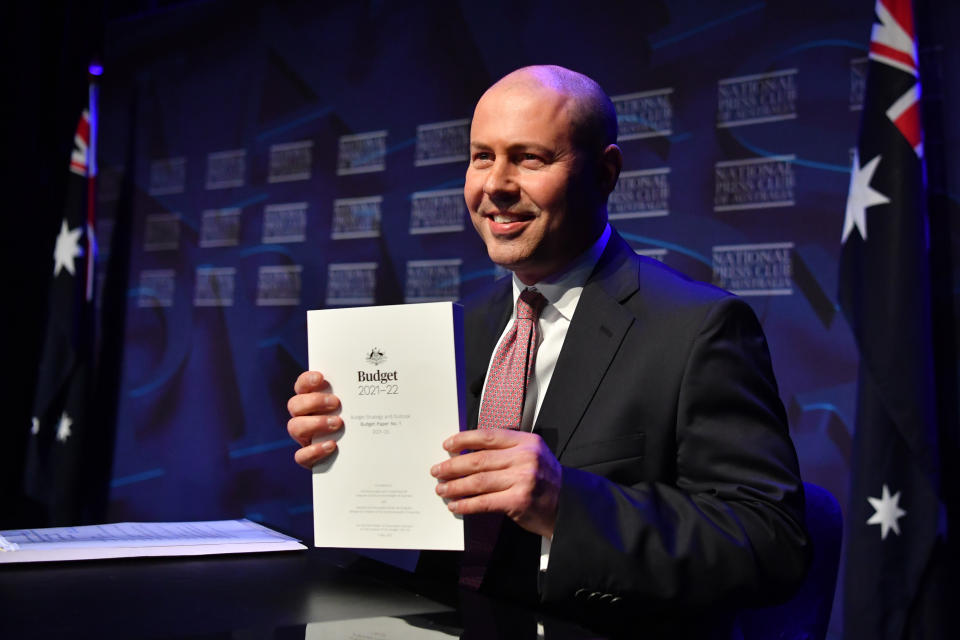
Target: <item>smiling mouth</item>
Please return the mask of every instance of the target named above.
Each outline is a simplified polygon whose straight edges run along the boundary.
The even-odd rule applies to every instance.
[[[508,213],[496,212],[494,213],[484,214],[487,218],[498,224],[508,224],[527,221],[533,219],[534,216],[530,214],[520,213]]]

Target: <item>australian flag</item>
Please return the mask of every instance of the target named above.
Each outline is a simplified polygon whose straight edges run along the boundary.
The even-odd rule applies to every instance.
[[[941,502],[931,325],[929,247],[917,48],[911,0],[877,0],[869,54],[868,72],[859,139],[855,149],[842,236],[839,301],[855,336],[861,357],[850,498],[847,521],[847,557],[844,592],[844,638],[909,638],[926,590],[924,585],[936,544],[945,532],[945,512]]]
[[[69,168],[66,205],[57,232],[51,263],[47,324],[33,408],[26,462],[24,486],[38,525],[53,526],[81,524],[88,489],[85,447],[89,441],[92,414],[91,397],[93,379],[94,309],[93,298],[95,253],[94,210],[96,176],[97,90],[91,82],[88,107],[84,109],[77,125]]]

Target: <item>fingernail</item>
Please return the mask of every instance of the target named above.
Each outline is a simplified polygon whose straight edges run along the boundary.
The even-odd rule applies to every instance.
[[[438,495],[443,496],[447,493],[447,488],[446,484],[442,483],[440,483],[439,485],[438,483],[436,490],[438,494]]]
[[[319,376],[316,374],[311,374],[308,378],[308,382],[309,384],[314,386],[318,384],[319,382]]]
[[[439,465],[434,465],[431,469],[430,471],[431,475],[435,477],[438,476],[439,472]]]
[[[445,442],[444,440],[443,446],[446,450],[450,450],[452,448],[453,438],[448,438]]]
[[[327,428],[331,431],[335,430],[339,425],[339,419],[331,416],[326,418],[326,424]]]
[[[336,444],[332,441],[325,441],[321,446],[322,450],[326,452],[332,452]]]
[[[336,406],[337,402],[336,403],[336,398],[333,396],[326,396],[325,401],[325,406],[328,408],[332,408]]]
[[[457,511],[457,502],[453,501],[447,503],[448,510],[454,513],[458,512]]]

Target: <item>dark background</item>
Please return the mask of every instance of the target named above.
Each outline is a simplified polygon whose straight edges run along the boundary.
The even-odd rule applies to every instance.
[[[612,95],[671,88],[671,133],[622,142],[626,170],[669,168],[669,215],[614,221],[614,225],[639,250],[656,250],[663,261],[698,279],[717,281],[714,246],[790,243],[790,294],[748,296],[766,329],[805,479],[823,485],[846,504],[857,360],[849,328],[835,308],[837,262],[852,149],[859,121],[855,60],[866,55],[873,15],[872,0],[664,2],[328,2],[210,2],[73,2],[64,7],[15,3],[3,9],[7,116],[4,126],[5,268],[10,292],[3,313],[5,435],[0,446],[0,529],[32,525],[21,495],[24,453],[45,319],[50,261],[61,216],[73,130],[86,98],[86,67],[94,56],[104,61],[101,137],[101,241],[119,231],[100,262],[101,271],[125,282],[127,294],[100,307],[108,322],[103,341],[115,381],[116,439],[106,520],[176,520],[251,517],[308,539],[312,520],[309,475],[295,466],[285,432],[285,401],[306,359],[305,310],[326,306],[328,263],[377,262],[376,304],[399,303],[410,297],[407,261],[459,258],[459,295],[490,282],[495,273],[467,222],[463,231],[410,235],[410,193],[461,187],[464,162],[415,167],[417,125],[469,118],[476,99],[498,76],[525,64],[556,63],[590,74]],[[946,452],[956,445],[957,211],[960,185],[957,78],[960,74],[957,3],[915,2],[921,56],[942,429]],[[717,162],[792,155],[793,206],[715,212]],[[796,68],[795,119],[717,128],[720,80]],[[380,237],[342,240],[330,238],[333,199],[382,195]],[[358,175],[336,175],[339,136],[387,130],[386,170]],[[306,242],[261,245],[261,226],[266,204],[308,202]],[[300,304],[266,307],[255,304],[260,266],[301,265]],[[312,140],[312,176],[299,182],[269,183],[267,169],[271,144]],[[235,267],[235,304],[227,307],[194,306],[197,267]],[[203,186],[207,153],[246,149],[245,185],[214,191]],[[203,210],[239,206],[242,226],[236,247],[200,247]],[[139,307],[141,271],[173,268],[176,286],[172,307]],[[147,215],[180,213],[180,246],[171,252],[146,250],[144,235]],[[168,157],[186,157],[186,182],[182,194],[150,195],[151,162]]]

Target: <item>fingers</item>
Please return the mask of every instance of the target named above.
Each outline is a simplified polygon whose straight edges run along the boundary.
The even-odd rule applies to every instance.
[[[288,401],[288,411],[292,417],[328,413],[336,410],[341,405],[338,397],[330,393],[320,392],[305,392],[292,396]]]
[[[343,427],[343,420],[337,416],[301,416],[292,418],[287,425],[289,435],[302,447],[295,454],[295,460],[299,465],[309,469],[317,463],[332,454],[336,449],[336,443],[332,440],[313,442],[314,438],[334,433]]]
[[[525,462],[534,462],[535,454],[531,455],[523,451],[495,450],[480,450],[457,455],[432,467],[430,473],[440,482],[448,481],[470,475],[500,470]]]
[[[336,449],[336,443],[332,440],[326,440],[305,446],[295,452],[295,461],[301,466],[305,468],[310,469],[317,463],[331,455]]]
[[[439,481],[435,492],[446,499],[449,510],[460,515],[489,512],[503,513],[526,530],[551,538],[555,524],[562,476],[561,466],[540,436],[530,433],[505,430],[475,430],[458,433],[444,441],[444,448],[453,455],[450,459],[434,465],[430,473]]]
[[[443,443],[444,449],[453,454],[451,458],[432,467],[431,474],[439,480],[443,481],[476,473],[492,471],[525,464],[536,465],[539,453],[546,450],[541,438],[535,434],[508,430],[470,430],[455,434]]]
[[[458,456],[433,466],[430,473],[438,480],[436,491],[440,496],[450,499],[455,499],[499,492],[514,488],[520,492],[535,493],[543,479],[543,472],[546,468],[534,449],[518,448],[505,451],[477,451]]]
[[[559,492],[559,486],[549,481],[538,472],[529,468],[524,470],[497,471],[439,484],[436,492],[446,499],[448,509],[456,515],[469,515],[481,513],[502,513],[524,529],[545,537],[552,538],[556,520]]]
[[[444,449],[451,453],[455,453],[465,450],[498,449],[503,449],[515,446],[536,436],[529,433],[511,430],[493,429],[473,429],[457,433],[446,440],[443,444]]]
[[[315,437],[326,435],[340,429],[343,425],[342,419],[338,416],[314,415],[292,417],[288,422],[287,427],[289,435],[302,446],[310,445]]]
[[[529,467],[510,467],[508,468],[471,474],[464,477],[439,482],[436,488],[437,494],[447,499],[454,500],[486,494],[492,494],[508,490],[515,487],[520,491],[532,492],[536,486],[536,469]]]
[[[299,375],[294,385],[295,395],[288,400],[287,408],[291,418],[287,424],[288,433],[301,447],[294,455],[296,463],[309,469],[333,453],[337,447],[333,440],[325,440],[314,443],[314,439],[334,433],[343,427],[343,422],[339,415],[329,415],[340,408],[340,402],[336,395],[328,392],[329,385],[320,372],[308,371]]]
[[[447,504],[448,510],[458,515],[470,515],[480,513],[502,513],[523,526],[524,516],[530,511],[533,504],[529,493],[525,493],[513,488],[509,490],[493,493],[487,493],[456,500],[450,500]]]
[[[314,371],[305,371],[298,376],[294,386],[294,390],[296,394],[306,393],[319,390],[320,388],[328,386],[322,374]]]
[[[329,390],[329,384],[321,373],[313,371],[307,371],[300,374],[294,384],[295,395],[288,402],[288,410],[292,416],[314,413],[326,412],[335,409],[339,404],[337,397],[324,390]]]

